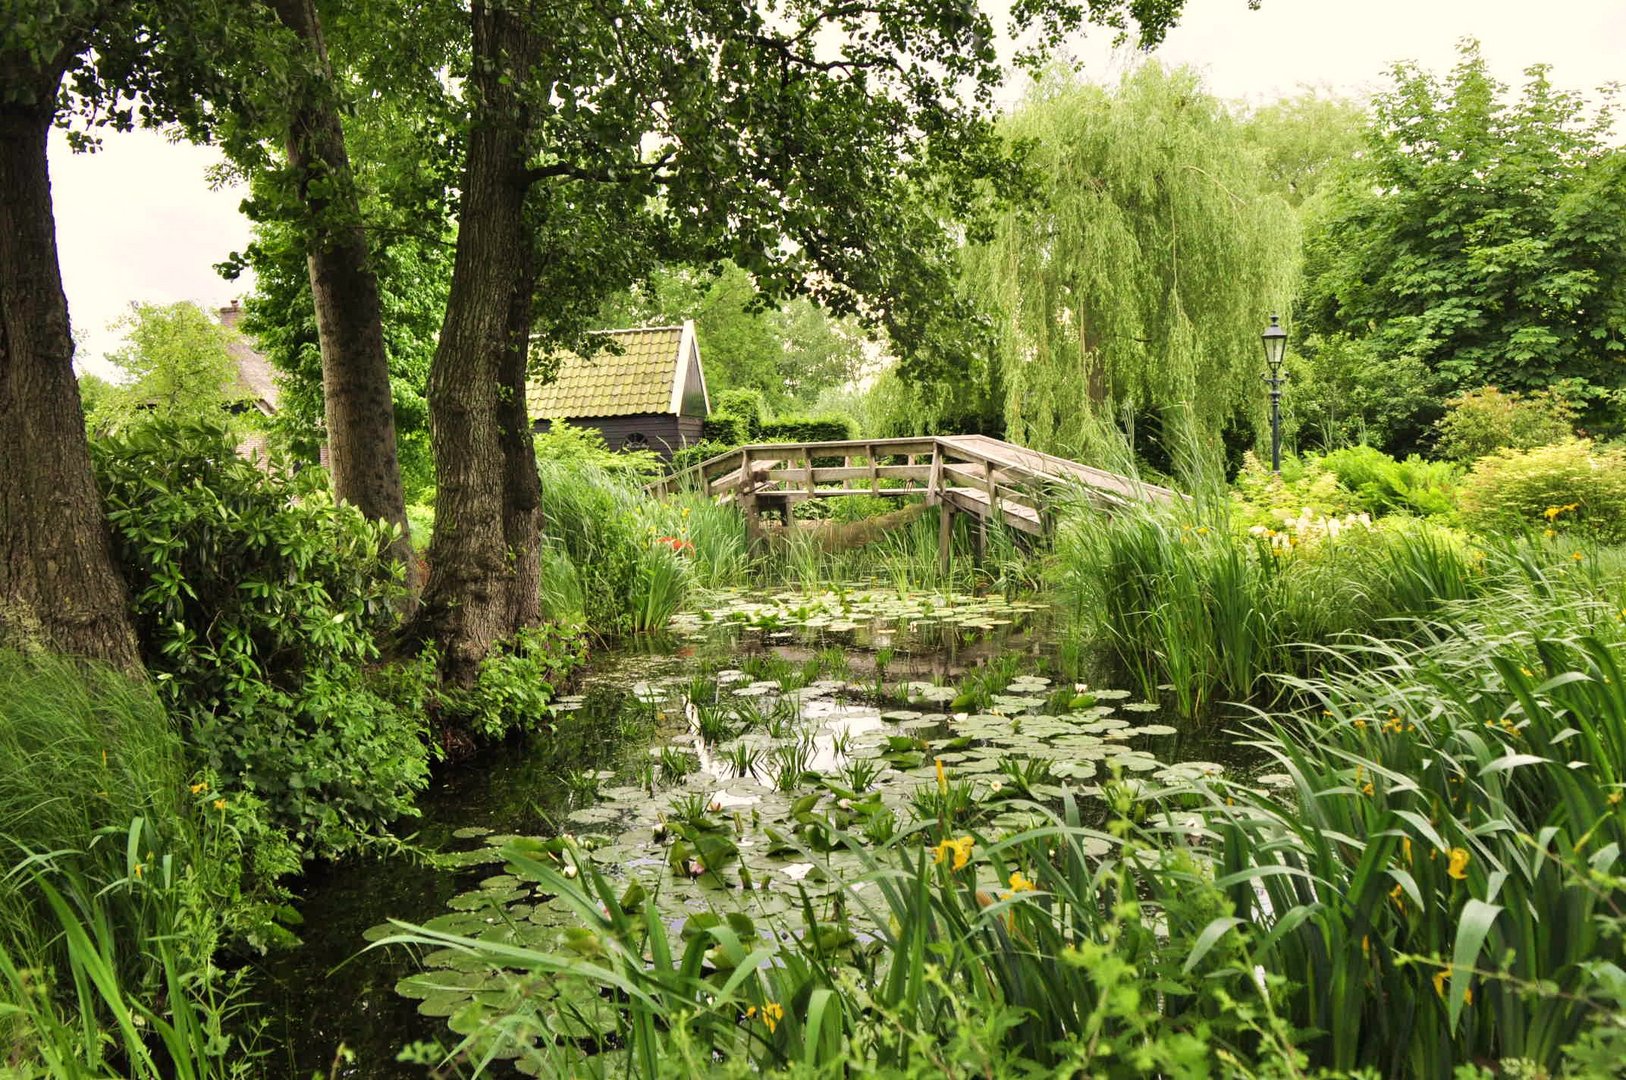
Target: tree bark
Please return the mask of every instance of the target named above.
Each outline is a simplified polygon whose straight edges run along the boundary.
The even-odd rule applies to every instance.
[[[290,115],[286,149],[306,214],[307,258],[322,360],[324,409],[335,498],[354,506],[369,518],[386,520],[397,526],[401,534],[389,554],[403,566],[411,595],[420,583],[405,513],[404,493],[399,466],[391,379],[382,328],[382,305],[355,188],[341,119],[332,95],[334,79],[314,0],[265,0],[284,26],[297,35],[309,53],[310,76]]]
[[[127,609],[125,585],[112,559],[108,528],[92,471],[79,391],[72,367],[74,349],[58,260],[47,154],[57,80],[50,80],[51,91],[35,98],[40,104],[0,103],[0,645],[44,648],[103,661],[132,672],[141,670],[136,639]]]
[[[473,9],[472,115],[461,198],[458,240],[446,317],[428,379],[431,441],[437,471],[436,522],[429,554],[430,571],[412,636],[441,645],[443,678],[460,686],[472,682],[493,643],[535,616],[539,574],[534,529],[538,484],[524,412],[524,365],[534,273],[525,218],[528,118],[521,91],[540,49],[521,14],[475,2]]]

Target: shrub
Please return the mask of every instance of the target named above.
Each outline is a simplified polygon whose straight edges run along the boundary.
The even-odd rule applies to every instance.
[[[1460,498],[1463,521],[1472,527],[1495,533],[1515,533],[1528,528],[1570,529],[1581,535],[1605,542],[1626,541],[1626,447],[1596,446],[1585,440],[1573,440],[1527,450],[1504,450],[1479,460],[1461,486]]]
[[[531,731],[543,728],[554,713],[552,703],[556,690],[586,659],[585,643],[578,629],[568,626],[545,625],[525,629],[490,653],[481,663],[476,685],[468,690],[444,688],[436,696],[445,721],[486,740],[496,740],[513,731]]]
[[[702,436],[704,441],[727,447],[739,446],[751,442],[751,426],[746,418],[728,413],[715,413],[702,423]]]
[[[661,475],[666,468],[657,454],[649,450],[613,452],[609,450],[601,432],[594,428],[575,426],[562,418],[551,422],[548,430],[537,434],[534,441],[535,451],[538,460],[574,463],[590,463],[608,473],[646,479]]]
[[[1548,389],[1524,395],[1487,386],[1448,400],[1446,414],[1435,424],[1438,433],[1437,452],[1445,458],[1466,463],[1501,449],[1531,449],[1570,439],[1574,436],[1575,408],[1560,394]]]
[[[398,574],[383,558],[391,527],[367,521],[353,508],[335,505],[319,470],[291,473],[278,464],[265,471],[238,456],[220,428],[154,422],[93,444],[94,458],[120,567],[131,588],[133,614],[145,659],[163,697],[183,723],[196,762],[216,774],[228,802],[259,806],[269,824],[300,851],[330,853],[346,849],[412,809],[412,796],[428,779],[421,696],[427,677],[385,679],[366,670],[378,655],[376,635],[393,624]],[[254,860],[263,873],[285,871],[292,856],[267,835]]]
[[[1455,489],[1463,470],[1450,462],[1429,462],[1414,454],[1401,462],[1370,446],[1353,446],[1328,453],[1320,459],[1320,466],[1336,476],[1341,486],[1357,495],[1362,510],[1375,514],[1406,512],[1427,516],[1449,514],[1455,510]]]
[[[750,388],[735,388],[718,393],[712,411],[714,416],[729,416],[739,418],[744,424],[744,441],[756,438],[769,415],[769,409],[765,398],[760,391]]]
[[[729,444],[721,442],[706,440],[678,450],[671,456],[670,467],[671,473],[678,473],[693,467],[713,457],[736,448],[737,444]]]
[[[764,442],[791,442],[800,443],[850,440],[858,438],[857,427],[850,418],[837,416],[808,417],[798,416],[781,416],[763,424],[757,435],[758,440]]]

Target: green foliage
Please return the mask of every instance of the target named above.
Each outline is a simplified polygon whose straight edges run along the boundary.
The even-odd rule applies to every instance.
[[[543,491],[542,510],[546,524],[543,570],[543,591],[549,617],[581,623],[595,635],[607,637],[658,630],[676,613],[694,583],[719,584],[736,580],[746,566],[744,524],[738,512],[699,497],[661,503],[648,498],[638,483],[591,460],[543,460],[539,462]]]
[[[1248,700],[1273,688],[1266,677],[1280,673],[1312,674],[1323,661],[1322,647],[1347,636],[1377,632],[1386,620],[1408,615],[1427,616],[1485,586],[1478,559],[1449,531],[1408,520],[1371,524],[1352,516],[1324,516],[1311,510],[1240,534],[1231,527],[1228,506],[1215,513],[1190,507],[1123,512],[1108,518],[1088,510],[1065,521],[1058,536],[1053,582],[1078,631],[1105,648],[1149,698],[1167,683],[1182,714],[1198,718],[1220,700]]]
[[[1331,449],[1352,444],[1370,444],[1398,454],[1414,453],[1429,444],[1433,423],[1442,413],[1442,395],[1438,378],[1415,356],[1386,349],[1381,342],[1340,333],[1310,334],[1301,344],[1291,343],[1290,368],[1293,377],[1283,397],[1284,431],[1296,433],[1301,445]]]
[[[220,325],[194,303],[184,302],[166,305],[138,304],[112,328],[126,332],[126,343],[107,357],[124,375],[119,383],[94,382],[86,399],[86,423],[92,433],[112,433],[151,419],[179,422],[210,421],[225,425],[229,411],[247,404],[252,392],[238,381],[237,365],[228,349],[236,333]]]
[[[654,271],[649,280],[608,301],[598,320],[607,329],[639,325],[675,324],[693,318],[715,412],[736,412],[721,405],[722,396],[736,390],[751,391],[761,404],[759,411],[809,401],[824,387],[842,384],[855,377],[863,359],[862,335],[852,320],[833,317],[805,298],[777,301],[760,295],[750,275],[731,262],[710,270],[668,266]]]
[[[548,430],[534,435],[534,448],[538,459],[569,465],[590,465],[611,474],[631,479],[650,479],[666,471],[658,455],[648,450],[613,452],[609,450],[601,432],[597,428],[574,425],[563,419],[550,421]]]
[[[228,437],[215,427],[153,423],[98,442],[92,448],[119,564],[131,589],[133,614],[145,660],[164,698],[180,719],[196,761],[218,777],[228,800],[248,799],[296,851],[270,845],[255,852],[256,866],[269,877],[289,869],[295,852],[339,852],[412,810],[412,796],[428,779],[420,696],[429,669],[376,674],[367,667],[378,657],[376,635],[392,624],[398,586],[389,563],[380,558],[391,530],[333,502],[319,470],[265,472],[233,453]]]
[[[745,427],[745,433],[748,438],[755,438],[771,415],[767,400],[761,392],[753,388],[738,388],[721,391],[713,397],[713,414],[740,418]]]
[[[1443,457],[1466,464],[1497,450],[1508,448],[1526,450],[1566,440],[1574,436],[1574,409],[1564,397],[1548,388],[1528,394],[1505,393],[1494,387],[1483,387],[1447,400],[1445,414],[1436,425],[1438,436],[1436,450]]]
[[[105,883],[86,875],[73,863],[83,853],[59,850],[13,866],[6,877],[37,896],[47,911],[54,948],[46,951],[0,931],[0,1034],[8,1043],[7,1077],[80,1078],[119,1076],[139,1080],[220,1080],[257,1075],[243,974],[226,975],[211,960],[209,896],[199,894],[193,875],[214,856],[156,847],[144,820],[137,817],[120,836],[113,830],[95,838],[128,856],[120,876]]]
[[[0,654],[0,862],[0,1041],[8,1045],[7,1076],[228,1075],[222,1066],[234,1041],[221,1035],[220,1020],[232,1008],[227,981],[212,965],[213,953],[227,937],[265,944],[266,914],[240,894],[242,837],[206,802],[216,797],[205,782],[188,789],[188,764],[179,732],[150,687],[116,672],[51,657]],[[162,1042],[127,1041],[132,1013]],[[151,1066],[179,1054],[173,1074]],[[180,1030],[179,1047],[164,1026]]]
[[[735,447],[750,443],[752,435],[748,420],[743,416],[714,411],[703,423],[701,445],[717,446],[723,448]],[[703,455],[695,460],[703,460],[707,455]],[[674,467],[677,461],[674,456]]]
[[[1255,960],[1301,989],[1285,998],[1283,1012],[1295,1029],[1321,1033],[1304,1045],[1314,1061],[1340,1071],[1367,1066],[1382,1075],[1443,1076],[1467,1060],[1521,1059],[1540,1069],[1556,1069],[1581,1031],[1617,1026],[1622,940],[1609,932],[1626,899],[1619,886],[1619,845],[1626,836],[1621,628],[1615,611],[1559,575],[1527,565],[1528,575],[1471,606],[1453,626],[1431,628],[1420,644],[1364,643],[1335,650],[1336,678],[1295,687],[1315,701],[1309,713],[1259,724],[1256,743],[1292,781],[1278,798],[1233,788],[1217,793],[1206,814],[1236,918],[1260,929]],[[1323,882],[1311,895],[1299,882]]]
[[[1244,131],[1247,139],[1262,151],[1265,170],[1272,186],[1302,211],[1307,211],[1339,176],[1360,147],[1367,121],[1366,108],[1349,99],[1325,96],[1313,89],[1254,108],[1245,118]]]
[[[1479,460],[1463,482],[1460,493],[1462,518],[1472,527],[1493,533],[1513,534],[1543,526],[1610,543],[1626,541],[1626,447],[1597,446],[1586,440],[1572,440],[1527,450],[1504,450]]]
[[[376,243],[373,258],[382,301],[385,349],[389,362],[399,458],[407,501],[429,502],[434,479],[429,440],[425,383],[440,328],[449,286],[451,255],[449,244],[407,232]],[[316,464],[325,436],[321,355],[305,254],[298,232],[285,224],[261,220],[245,261],[255,272],[255,291],[248,297],[242,325],[280,374],[282,393],[273,425],[283,443],[302,461]]]
[[[816,442],[849,440],[858,438],[857,427],[850,418],[839,416],[788,416],[780,415],[763,424],[756,438],[764,442]]]
[[[1285,309],[1296,269],[1299,225],[1290,205],[1277,194],[1241,122],[1204,91],[1196,74],[1147,63],[1109,90],[1087,84],[1067,72],[1051,72],[1001,128],[1010,139],[1031,140],[1029,162],[1038,177],[1037,206],[1003,215],[990,243],[967,249],[964,288],[997,319],[997,366],[962,365],[950,381],[962,382],[1003,411],[1007,437],[1038,449],[1091,459],[1109,451],[1115,428],[1132,424],[1163,466],[1198,446],[1214,447],[1226,427],[1254,433],[1265,421],[1258,333],[1270,309]]]
[[[1517,101],[1491,76],[1476,42],[1468,41],[1454,70],[1443,80],[1408,63],[1394,67],[1392,88],[1376,97],[1365,149],[1327,202],[1325,215],[1312,228],[1306,251],[1306,295],[1300,321],[1318,335],[1347,334],[1364,341],[1372,356],[1418,361],[1443,395],[1492,385],[1514,391],[1531,391],[1563,381],[1583,408],[1597,412],[1622,385],[1620,353],[1626,346],[1626,231],[1626,155],[1611,144],[1610,102],[1590,111],[1581,96],[1552,87],[1546,66],[1531,67]],[[1434,417],[1421,410],[1411,426],[1424,428]],[[1389,448],[1414,445],[1384,439]]]
[[[1401,462],[1370,446],[1352,446],[1325,454],[1319,460],[1320,467],[1335,475],[1343,488],[1356,494],[1360,508],[1372,514],[1410,513],[1422,516],[1442,516],[1452,514],[1456,505],[1456,487],[1462,476],[1461,468],[1449,462],[1429,462],[1415,455]]]
[[[516,731],[532,732],[546,729],[554,711],[552,704],[557,690],[586,659],[586,644],[578,629],[553,623],[525,629],[487,655],[480,665],[476,686],[466,689],[443,687],[434,694],[443,725],[447,723],[492,742]]]

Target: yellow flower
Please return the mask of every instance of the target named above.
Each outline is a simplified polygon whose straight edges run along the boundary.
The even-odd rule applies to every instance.
[[[1578,551],[1572,553],[1572,559],[1577,562],[1582,561],[1584,557],[1582,552]]]
[[[957,870],[964,868],[968,863],[974,843],[972,836],[963,836],[956,840],[945,840],[934,847],[934,863],[940,865],[952,855],[952,869]]]
[[[1607,802],[1612,806],[1620,805],[1623,799],[1623,794],[1619,790],[1611,793],[1607,796]]]
[[[138,862],[134,867],[134,876],[140,879],[143,875],[144,865]]]
[[[1363,935],[1361,942],[1363,957],[1369,956],[1370,950],[1370,945],[1369,936]]]
[[[778,1003],[770,1002],[762,1008],[762,1018],[770,1033],[776,1030],[777,1025],[784,1018],[784,1008]]]
[[[940,794],[947,795],[948,786],[944,764],[941,758],[935,758],[935,767],[937,784]]]
[[[224,811],[227,805],[226,800],[222,798],[218,798],[212,804],[214,809],[218,811]]]
[[[1557,535],[1555,529],[1549,527],[1544,530],[1544,536],[1549,539],[1554,537]]]
[[[758,1011],[757,1007],[755,1005],[751,1005],[746,1009],[744,1014],[747,1019],[754,1018]]]
[[[207,787],[207,783],[200,782],[190,785],[190,790],[192,794],[197,794],[202,792]]]
[[[1362,788],[1363,793],[1368,796],[1372,796],[1374,793],[1374,784],[1368,781]]]
[[[1034,883],[1025,877],[1020,870],[1015,870],[1010,874],[1009,883],[1012,894],[1028,891],[1034,891],[1038,888]]]
[[[1403,842],[1402,846],[1403,854],[1403,858],[1406,864],[1410,865],[1412,861],[1412,842],[1410,837],[1403,837]]]
[[[1445,984],[1450,974],[1447,969],[1442,968],[1435,973],[1433,977],[1433,984],[1436,994],[1443,998],[1445,995]]]
[[[1446,873],[1452,878],[1458,880],[1466,880],[1467,874],[1466,869],[1470,859],[1470,853],[1464,848],[1452,848],[1449,853],[1449,864]]]
[[[1544,516],[1550,521],[1555,520],[1562,512],[1562,508],[1555,506],[1550,506],[1543,511]]]
[[[1404,911],[1403,888],[1398,882],[1389,893],[1389,897],[1402,912]]]

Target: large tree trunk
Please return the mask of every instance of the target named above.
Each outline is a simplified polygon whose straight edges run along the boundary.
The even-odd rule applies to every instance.
[[[525,236],[524,262],[511,298],[507,341],[499,359],[497,417],[504,459],[503,519],[505,543],[516,570],[507,587],[507,623],[515,629],[536,623],[540,618],[540,486],[534,442],[526,405],[526,380],[535,278],[529,235]]]
[[[475,3],[473,9],[472,118],[460,205],[458,242],[446,317],[430,372],[428,391],[431,437],[437,474],[436,523],[429,554],[430,571],[414,633],[442,646],[442,676],[458,685],[472,682],[492,644],[535,616],[537,584],[536,540],[525,523],[534,522],[537,484],[534,460],[525,476],[529,437],[524,421],[523,370],[533,278],[529,236],[525,226],[527,116],[520,91],[539,50],[521,15]]]
[[[72,367],[73,345],[57,255],[47,153],[55,90],[38,105],[0,104],[0,645],[41,645],[63,653],[106,661],[129,671],[140,670],[137,645],[127,609],[125,586],[112,560],[108,530],[92,472],[79,392]]]
[[[318,327],[330,466],[336,499],[354,505],[369,518],[388,520],[401,530],[390,555],[404,566],[409,589],[419,585],[416,559],[410,542],[398,456],[391,382],[382,329],[382,306],[355,189],[341,120],[332,96],[333,73],[313,0],[266,0],[284,26],[297,35],[309,51],[312,74],[290,116],[287,148],[307,216],[308,268]]]

